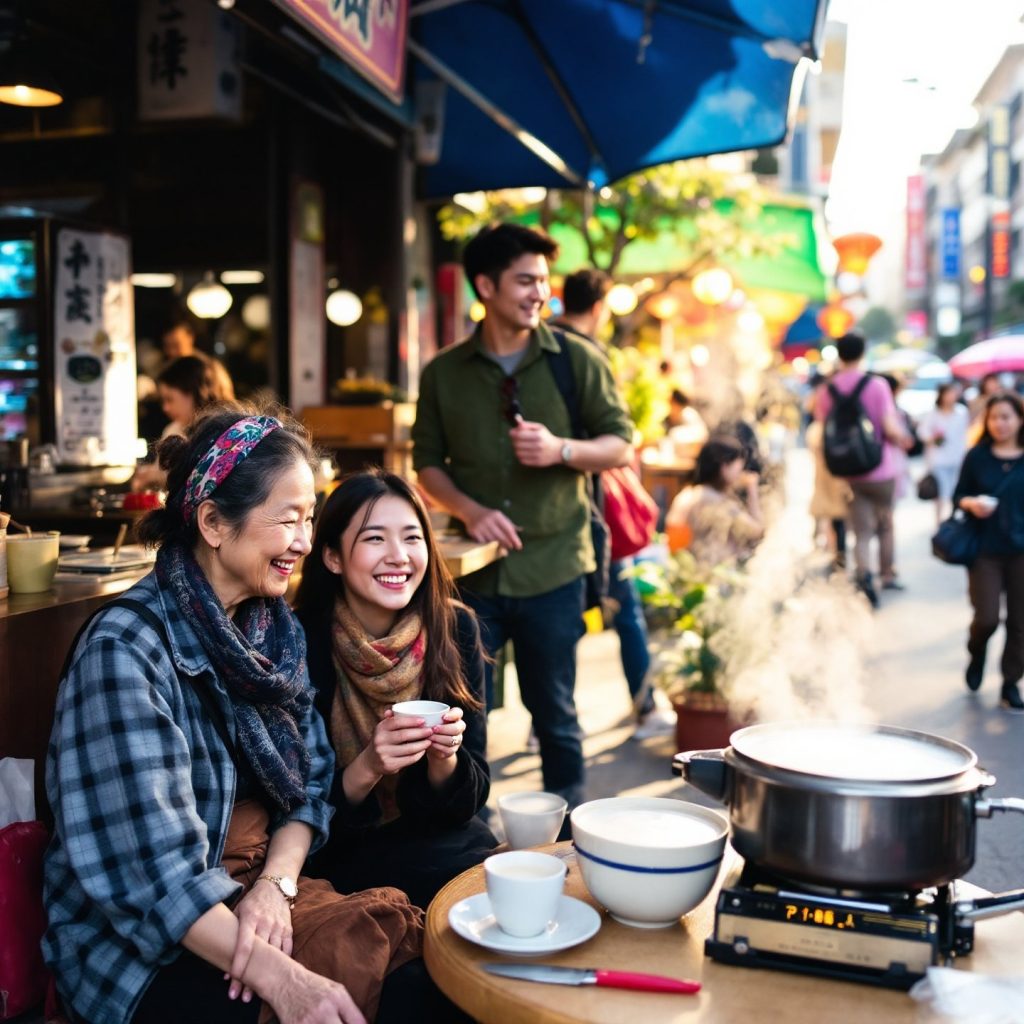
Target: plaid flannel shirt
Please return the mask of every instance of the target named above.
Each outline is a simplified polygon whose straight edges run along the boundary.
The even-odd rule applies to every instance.
[[[46,789],[55,818],[54,833],[45,857],[44,891],[49,923],[41,945],[62,995],[80,1019],[97,1024],[129,1022],[155,972],[178,956],[183,935],[210,907],[238,896],[240,888],[220,865],[235,793],[236,767],[186,676],[205,676],[231,732],[235,732],[231,704],[193,630],[151,574],[124,594],[149,606],[166,624],[170,647],[131,609],[114,608],[100,614],[79,642],[70,670],[59,689],[46,769]],[[327,803],[335,759],[320,716],[313,708],[301,727],[312,759],[307,802],[286,818],[279,816],[272,829],[290,821],[304,821],[314,829],[313,850],[324,843],[332,810]]]

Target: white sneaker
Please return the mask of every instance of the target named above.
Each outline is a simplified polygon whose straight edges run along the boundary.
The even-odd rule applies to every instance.
[[[642,717],[639,721],[633,733],[633,739],[642,740],[668,734],[674,731],[676,723],[676,713],[659,709],[655,709]]]

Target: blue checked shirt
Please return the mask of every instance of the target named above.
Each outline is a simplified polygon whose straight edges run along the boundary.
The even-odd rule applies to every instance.
[[[46,791],[55,817],[54,834],[45,857],[44,888],[49,923],[41,946],[62,995],[78,1017],[93,1024],[119,1024],[129,1021],[157,969],[175,960],[184,934],[205,911],[241,892],[220,865],[236,787],[236,767],[186,676],[204,675],[232,733],[235,723],[228,698],[194,632],[151,573],[123,595],[148,605],[165,623],[171,648],[131,609],[114,608],[100,614],[80,641],[70,670],[59,690],[46,770]],[[307,822],[315,832],[313,850],[323,844],[332,811],[327,802],[335,759],[319,714],[312,709],[302,728],[311,757],[308,800],[286,820]]]

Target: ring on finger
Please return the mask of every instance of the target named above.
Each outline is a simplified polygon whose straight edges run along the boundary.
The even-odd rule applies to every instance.
[[[457,746],[459,741],[459,737],[454,735],[451,739],[451,744],[449,744],[453,747]]]

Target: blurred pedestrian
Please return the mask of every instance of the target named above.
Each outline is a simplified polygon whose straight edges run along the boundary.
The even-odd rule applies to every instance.
[[[970,423],[967,441],[969,447],[973,447],[980,441],[985,429],[985,418],[988,400],[995,395],[1001,393],[1004,389],[1001,375],[997,373],[988,373],[983,376],[979,382],[977,394],[969,401]]]
[[[709,435],[707,426],[700,414],[692,405],[688,396],[680,389],[674,387],[669,396],[669,411],[664,423],[665,433],[675,456],[684,456],[696,451],[707,439]]]
[[[959,402],[960,390],[958,383],[950,382],[941,385],[938,390],[935,407],[924,416],[920,425],[919,434],[925,446],[925,457],[927,469],[935,479],[938,493],[935,502],[937,523],[941,523],[952,511],[952,499],[961,465],[966,454],[969,417],[968,410]]]
[[[1024,673],[1024,404],[1017,395],[1007,392],[989,397],[983,419],[984,431],[980,441],[966,455],[953,498],[954,504],[979,521],[981,537],[980,552],[968,569],[969,594],[974,614],[969,630],[968,651],[970,658],[964,677],[969,690],[977,691],[982,683],[988,641],[999,626],[1002,598],[1005,593],[1006,613],[1005,619],[1006,637],[1001,663],[1003,681],[1000,695],[1003,708],[1015,713],[1024,712],[1019,683]]]
[[[860,405],[872,425],[875,437],[882,439],[882,456],[878,466],[866,473],[846,478],[852,489],[851,518],[855,535],[854,555],[857,585],[874,608],[879,602],[870,567],[871,541],[878,538],[881,585],[884,590],[903,590],[905,586],[896,579],[894,567],[894,542],[893,519],[897,449],[908,450],[913,443],[900,422],[891,390],[885,381],[876,376],[867,376],[859,367],[865,351],[865,341],[862,335],[851,332],[836,341],[840,367],[815,405],[815,418],[825,426],[837,395],[850,396],[866,376],[860,395]]]
[[[828,469],[824,456],[822,423],[813,419],[816,400],[822,392],[827,378],[820,376],[817,384],[806,400],[804,407],[811,418],[805,434],[806,444],[814,459],[814,483],[809,511],[815,522],[815,540],[827,538],[825,542],[833,554],[833,567],[840,569],[846,567],[847,529],[852,491],[849,484],[845,479],[834,476]]]

